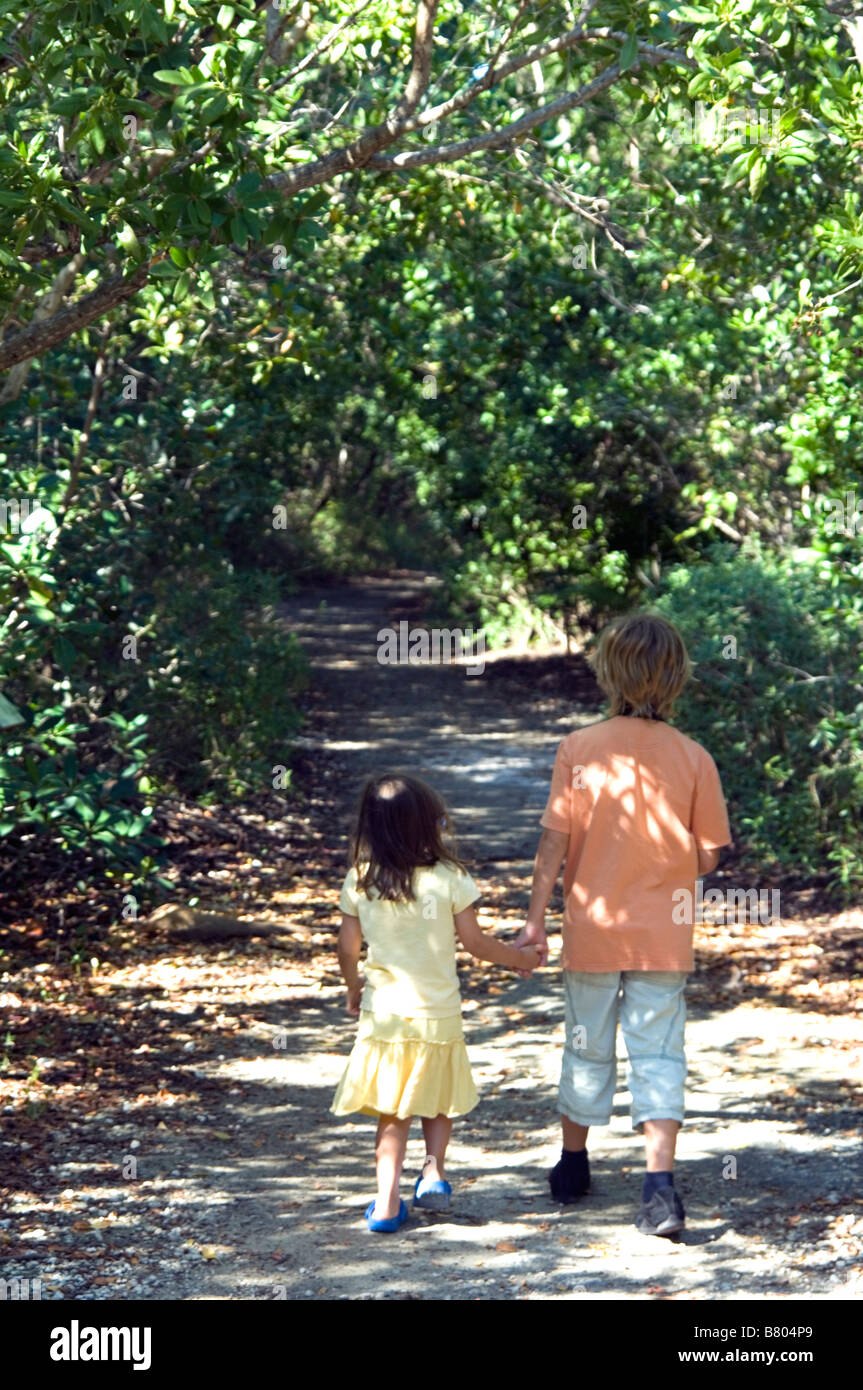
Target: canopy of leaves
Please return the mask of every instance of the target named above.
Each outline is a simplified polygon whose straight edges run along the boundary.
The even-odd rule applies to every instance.
[[[309,578],[390,564],[428,564],[446,575],[451,605],[495,636],[593,629],[615,610],[657,600],[697,639],[706,668],[721,659],[702,645],[737,631],[765,723],[735,729],[728,662],[690,716],[719,761],[752,853],[827,874],[842,893],[860,882],[860,560],[855,488],[859,483],[860,154],[863,38],[850,6],[746,0],[664,9],[657,3],[375,3],[281,4],[50,0],[3,5],[0,69],[0,401],[6,418],[0,468],[2,835],[40,837],[134,879],[155,871],[159,849],[146,824],[156,797],[173,786],[195,795],[243,795],[288,762],[304,662],[273,616],[277,595]],[[764,752],[761,773],[736,768],[750,732]],[[795,661],[790,643],[797,611],[811,642]],[[740,552],[717,559],[717,536]],[[774,632],[773,605],[790,616]],[[803,689],[785,663],[816,683]]]

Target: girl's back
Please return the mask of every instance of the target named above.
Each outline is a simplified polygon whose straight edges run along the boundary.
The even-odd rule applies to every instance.
[[[339,903],[342,911],[358,917],[367,949],[362,1010],[375,1013],[413,1017],[441,1018],[460,1013],[460,995],[456,968],[454,916],[477,898],[477,889],[468,873],[442,861],[432,866],[415,869],[412,901],[385,901],[373,888],[368,895],[357,888],[357,868],[349,870]]]

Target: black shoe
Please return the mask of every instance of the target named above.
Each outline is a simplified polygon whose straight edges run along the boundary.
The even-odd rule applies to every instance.
[[[574,1161],[574,1155],[563,1156],[549,1174],[549,1182],[552,1196],[555,1201],[562,1204],[569,1204],[587,1193],[590,1188],[590,1176],[588,1159],[585,1152],[582,1162]]]
[[[671,1236],[682,1230],[685,1225],[685,1212],[678,1193],[673,1186],[658,1188],[647,1203],[643,1203],[635,1223],[638,1230],[646,1235]]]

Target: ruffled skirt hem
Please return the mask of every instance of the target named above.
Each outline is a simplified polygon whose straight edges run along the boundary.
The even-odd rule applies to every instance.
[[[331,1112],[337,1115],[359,1113],[369,1116],[392,1115],[402,1119],[413,1117],[432,1118],[441,1114],[450,1117],[466,1114],[476,1106],[479,1100],[463,1040],[443,1041],[398,1040],[386,1041],[365,1037],[357,1040],[331,1106]]]

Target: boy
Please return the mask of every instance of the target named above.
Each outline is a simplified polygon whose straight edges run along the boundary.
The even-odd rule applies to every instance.
[[[545,913],[562,862],[564,866],[563,965],[565,990],[566,1036],[559,1092],[563,1134],[562,1157],[549,1176],[553,1199],[566,1204],[589,1191],[587,1140],[589,1125],[610,1123],[616,1076],[615,1045],[619,1018],[629,1057],[633,1128],[644,1133],[647,1171],[636,1225],[642,1232],[670,1237],[685,1226],[685,1212],[672,1180],[676,1137],[684,1116],[684,985],[693,965],[693,909],[696,877],[712,871],[731,835],[717,768],[707,750],[665,722],[692,671],[682,639],[672,624],[658,617],[635,615],[612,622],[600,635],[593,664],[599,684],[610,698],[610,717],[569,734],[559,745],[535,863],[530,908],[517,945],[535,944],[547,960]]]

